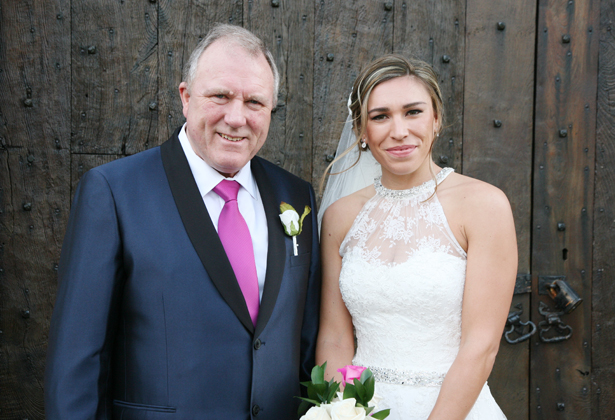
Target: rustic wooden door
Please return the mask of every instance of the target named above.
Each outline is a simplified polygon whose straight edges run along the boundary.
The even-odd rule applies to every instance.
[[[347,111],[345,104],[352,82],[364,63],[387,52],[410,54],[430,62],[439,74],[446,108],[446,127],[435,149],[436,162],[499,186],[510,198],[517,228],[519,257],[517,287],[511,311],[521,311],[521,322],[533,321],[539,332],[515,345],[503,340],[490,383],[494,395],[510,420],[615,419],[615,368],[612,355],[615,344],[615,157],[615,104],[611,94],[615,86],[615,0],[448,0],[426,1],[394,0],[185,0],[0,0],[0,419],[44,419],[42,384],[48,327],[56,290],[57,264],[72,194],[81,175],[92,167],[161,144],[183,120],[177,89],[188,54],[215,21],[245,26],[267,41],[283,74],[278,105],[273,115],[269,138],[260,155],[317,185],[328,162],[332,160]],[[559,320],[573,329],[570,338],[557,343],[540,340],[541,301],[555,312],[554,302],[543,291],[548,276],[562,276],[583,300],[579,307]],[[554,327],[542,336],[553,337]]]
[[[596,106],[600,12],[598,1],[520,1],[471,9],[468,2],[464,128],[463,172],[493,182],[507,193],[513,206],[517,225],[519,252],[519,273],[511,314],[519,315],[522,322],[533,322],[517,332],[528,337],[533,327],[537,331],[527,340],[514,344],[504,340],[490,381],[493,392],[509,419],[599,419],[601,389],[592,372],[592,299],[594,220],[594,193],[596,150]],[[548,286],[557,278],[563,279],[584,301],[570,314],[562,314],[548,294]],[[508,337],[513,341],[521,335],[515,332]]]

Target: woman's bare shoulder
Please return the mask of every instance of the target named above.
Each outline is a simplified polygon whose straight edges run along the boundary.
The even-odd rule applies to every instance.
[[[511,217],[511,207],[508,198],[502,190],[495,186],[486,182],[464,175],[453,173],[439,186],[437,191],[439,199],[443,205],[451,210],[450,214],[457,218],[460,224],[466,226],[476,223],[484,224],[496,224],[508,219]]]
[[[336,201],[328,207],[324,213],[321,230],[321,237],[330,236],[337,238],[340,243],[349,231],[352,224],[367,201],[374,196],[375,192],[374,186],[371,185]]]
[[[438,198],[453,199],[458,202],[472,207],[477,206],[483,206],[487,204],[496,205],[509,205],[508,199],[502,190],[493,185],[478,179],[456,173],[452,173],[438,188]]]

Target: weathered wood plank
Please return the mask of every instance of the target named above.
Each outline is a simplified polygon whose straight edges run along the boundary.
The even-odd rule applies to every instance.
[[[463,173],[481,179],[499,187],[506,193],[511,203],[515,220],[519,257],[518,273],[530,273],[530,244],[533,104],[534,86],[534,56],[536,11],[535,2],[527,0],[510,3],[481,0],[470,0],[467,4],[467,20],[463,140]],[[497,359],[489,381],[494,396],[507,416],[511,420],[528,418],[529,390],[529,341],[513,345],[502,339]],[[513,307],[520,304],[523,311],[522,320],[526,321],[530,316],[530,295],[515,295]]]
[[[585,302],[572,313],[563,316],[562,321],[571,326],[574,332],[569,340],[558,343],[543,343],[537,336],[531,340],[531,386],[530,415],[532,419],[591,419],[591,352],[592,240],[596,112],[595,108],[599,33],[599,4],[595,2],[578,2],[562,0],[541,0],[539,3],[535,116],[535,144],[532,267],[534,293],[538,292],[538,276],[565,275],[567,281]],[[538,313],[538,302],[533,302],[533,320],[538,321],[545,319]],[[538,296],[538,301],[544,302],[553,309],[553,302],[546,296]]]
[[[192,51],[213,25],[218,22],[234,24],[242,26],[243,20],[243,0],[218,1],[204,0],[190,0],[181,2],[181,6],[173,0],[159,0],[159,33],[158,56],[159,69],[158,76],[159,80],[158,103],[159,122],[158,129],[158,144],[167,140],[176,128],[185,122],[182,109],[178,88],[182,80],[182,70]]]
[[[615,367],[613,363],[613,350],[615,346],[615,320],[613,316],[615,305],[615,246],[613,239],[615,235],[615,145],[615,108],[612,98],[615,91],[615,2],[611,0],[602,0],[601,7],[598,82],[596,157],[594,202],[593,251],[592,320],[593,327],[592,338],[592,417],[598,419],[615,418]]]
[[[26,418],[43,420],[43,374],[50,316],[55,298],[56,266],[68,214],[69,187],[70,85],[70,2],[66,0],[25,0],[19,2],[0,0],[0,166],[0,400],[0,419]]]
[[[449,0],[434,2],[395,1],[394,52],[404,55],[417,57],[431,64],[438,74],[440,87],[442,91],[445,112],[444,129],[434,147],[434,161],[440,165],[453,167],[460,172],[461,167],[463,117],[463,107],[466,17],[466,2]]]
[[[305,116],[312,116],[313,74],[314,38],[314,5],[312,0],[295,0],[272,2],[244,2],[245,27],[262,38],[274,56],[281,78],[277,107],[273,113],[268,138],[259,155],[281,166],[304,179],[311,181],[312,173],[312,119]]]
[[[144,1],[85,0],[72,3],[72,77],[74,82],[72,92],[72,150],[81,153],[135,153],[157,143],[157,115],[156,110],[158,41],[157,30],[157,3]]]
[[[393,8],[385,7],[383,2],[371,2],[363,1],[341,2],[330,0],[315,0],[314,96],[313,115],[313,131],[314,135],[312,179],[318,184],[329,162],[327,157],[334,155],[348,112],[346,104],[354,81],[362,67],[375,58],[393,51]]]

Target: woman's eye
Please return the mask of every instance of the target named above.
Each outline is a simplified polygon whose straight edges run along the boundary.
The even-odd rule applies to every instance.
[[[381,120],[385,118],[386,118],[386,116],[381,114],[382,115],[376,115],[371,118],[373,120]]]
[[[416,109],[412,109],[414,110],[409,110],[407,114],[410,115],[417,115],[421,113],[423,111]]]

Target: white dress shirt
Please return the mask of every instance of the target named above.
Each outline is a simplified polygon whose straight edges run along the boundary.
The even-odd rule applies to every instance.
[[[257,184],[251,172],[250,161],[232,178],[226,178],[210,166],[195,153],[186,134],[184,124],[178,136],[182,147],[199,190],[214,226],[217,232],[219,217],[225,202],[213,189],[218,183],[225,179],[237,181],[240,185],[237,198],[239,210],[247,225],[251,235],[259,287],[259,295],[262,300],[267,265],[268,243],[268,234],[267,223],[264,208]]]

